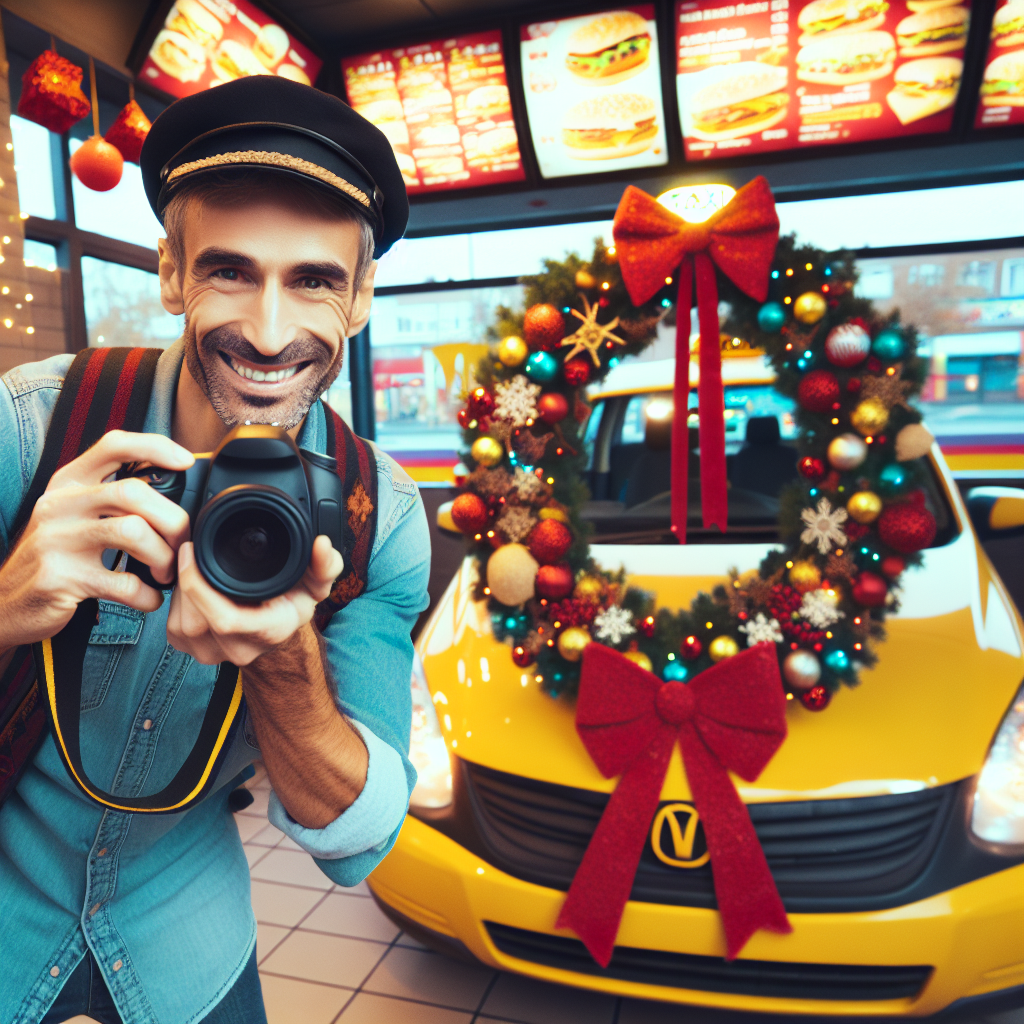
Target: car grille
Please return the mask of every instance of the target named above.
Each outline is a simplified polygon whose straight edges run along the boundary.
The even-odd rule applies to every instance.
[[[520,929],[488,921],[484,923],[494,944],[502,952],[514,958],[569,971],[653,985],[712,992],[801,999],[875,1001],[914,997],[919,993],[933,969],[929,966],[873,966],[783,962],[740,959],[729,962],[722,958],[616,946],[608,968],[601,968],[578,940]]]
[[[959,783],[911,793],[861,798],[748,804],[748,810],[784,904],[790,911],[819,912],[864,908],[864,900],[895,894],[909,886],[926,868],[956,798]],[[494,865],[521,879],[566,891],[607,803],[608,795],[515,776],[463,761],[463,783],[479,842]],[[666,865],[656,857],[648,837],[630,898],[644,902],[707,907],[716,907],[710,863],[690,870]],[[698,829],[696,855],[703,849],[702,829]]]

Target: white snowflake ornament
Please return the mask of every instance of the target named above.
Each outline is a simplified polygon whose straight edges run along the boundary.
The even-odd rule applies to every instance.
[[[819,501],[816,509],[806,508],[801,511],[801,518],[807,528],[801,533],[801,541],[806,544],[817,544],[820,554],[827,554],[833,545],[847,545],[847,537],[841,526],[848,518],[848,512],[842,508],[833,509],[827,498],[822,497]]]
[[[817,629],[825,629],[832,625],[841,618],[845,617],[845,613],[837,608],[838,597],[834,591],[819,589],[804,593],[799,613],[810,625]]]
[[[752,646],[764,642],[781,643],[784,638],[778,621],[773,618],[769,619],[762,613],[757,613],[753,619],[745,624],[738,625],[739,631],[746,633],[748,646]]]
[[[529,500],[540,497],[547,493],[549,487],[534,473],[528,473],[517,465],[511,487],[522,500]]]
[[[542,391],[541,385],[531,383],[523,374],[518,374],[509,381],[496,383],[495,388],[495,416],[508,422],[514,426],[523,426],[529,420],[538,418],[536,402]]]
[[[636,632],[632,622],[632,612],[616,605],[612,605],[596,616],[593,621],[595,629],[595,637],[600,640],[604,640],[613,645],[617,645],[626,637]]]

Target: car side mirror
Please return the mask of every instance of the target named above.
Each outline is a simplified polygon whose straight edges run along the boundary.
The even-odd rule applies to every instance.
[[[994,486],[972,488],[968,493],[966,501],[969,514],[977,534],[980,540],[1012,537],[1024,534],[1024,489]]]
[[[452,517],[451,512],[453,501],[447,501],[439,506],[437,510],[435,521],[437,528],[447,535],[461,539],[463,535],[456,526]]]

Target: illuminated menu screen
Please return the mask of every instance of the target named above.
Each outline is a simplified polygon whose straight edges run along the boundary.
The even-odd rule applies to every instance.
[[[721,0],[681,0],[676,4],[677,88],[687,158],[718,157],[949,131],[963,70],[963,55],[970,17],[969,0],[790,0],[726,3]]]
[[[654,4],[646,4],[578,17],[530,24],[521,27],[521,56],[524,87],[532,141],[542,175],[547,178],[665,165],[667,156]]]
[[[1024,124],[1024,0],[1007,0],[1000,3],[994,13],[987,56],[976,117],[976,127]]]
[[[308,85],[314,81],[323,62],[260,10],[244,0],[176,0],[142,65],[140,78],[178,98],[194,94],[228,81],[252,75],[276,75]]]
[[[378,127],[390,139],[409,193],[520,181],[525,177],[512,113],[499,29],[446,40],[346,58],[341,63],[347,94],[352,107]]]

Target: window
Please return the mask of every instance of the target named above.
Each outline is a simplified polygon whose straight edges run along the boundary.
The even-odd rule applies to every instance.
[[[981,290],[988,294],[993,293],[995,286],[995,278],[996,262],[991,260],[972,260],[961,267],[957,280],[958,285]]]
[[[859,263],[860,276],[855,287],[855,293],[858,297],[870,300],[891,299],[895,285],[892,265],[869,260]]]
[[[184,318],[167,313],[161,305],[157,274],[86,256],[82,260],[82,269],[86,322],[90,347],[102,345],[125,347],[138,346],[165,348],[182,333]]]
[[[55,246],[26,238],[24,245],[23,260],[26,267],[39,267],[53,272],[57,267],[57,250]]]
[[[1024,296],[1024,258],[1003,259],[1001,279],[1001,296],[1006,297]]]
[[[52,220],[57,218],[53,174],[53,146],[59,144],[59,138],[41,126],[12,114],[10,120],[20,209],[22,213]]]
[[[942,284],[945,276],[945,266],[939,264],[925,263],[911,266],[908,272],[908,284],[923,287],[935,287]]]

